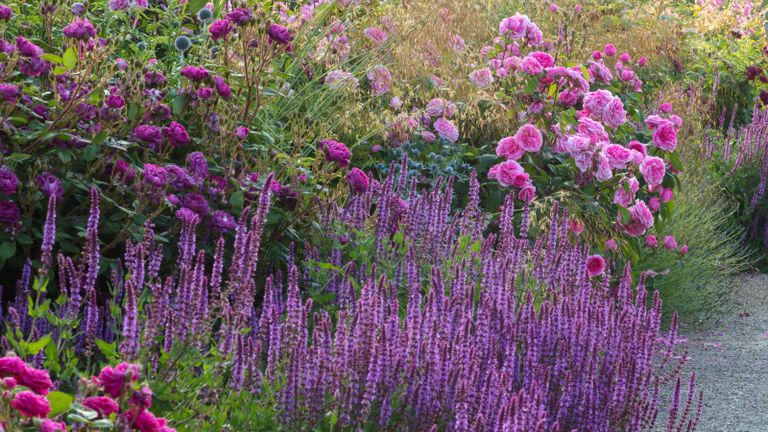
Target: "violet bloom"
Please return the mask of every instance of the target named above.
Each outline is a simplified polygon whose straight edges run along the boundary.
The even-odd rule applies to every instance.
[[[254,17],[251,9],[245,8],[236,8],[230,12],[226,15],[226,19],[237,25],[242,26],[254,21]]]
[[[203,87],[199,89],[198,88],[197,94],[198,98],[205,100],[209,99],[212,97],[213,93],[213,89],[209,87]]]
[[[235,135],[236,137],[242,140],[247,138],[248,134],[249,134],[249,130],[247,127],[243,126],[239,126],[236,128]]]
[[[392,78],[388,69],[384,65],[374,66],[367,74],[367,77],[370,82],[372,91],[375,97],[388,93],[392,86]]]
[[[180,74],[185,77],[193,81],[198,82],[207,79],[209,75],[209,73],[207,69],[201,66],[186,66],[181,70]]]
[[[12,17],[13,13],[11,8],[4,4],[0,4],[0,20],[5,21],[7,21]]]
[[[109,0],[109,9],[112,11],[119,11],[127,9],[130,7],[130,0]]]
[[[43,174],[37,176],[36,181],[37,185],[46,197],[55,196],[57,200],[62,198],[63,194],[63,188],[60,179],[54,175],[48,172],[44,172]]]
[[[197,223],[199,220],[199,216],[195,212],[188,208],[183,207],[176,211],[175,215],[177,219],[183,222],[190,223]]]
[[[188,169],[192,176],[196,177],[200,179],[204,179],[208,177],[208,164],[207,160],[205,156],[202,152],[197,151],[191,153],[186,157],[186,161]]]
[[[226,100],[230,99],[232,92],[231,88],[226,82],[223,77],[219,76],[214,76],[213,79],[217,93]]]
[[[1,83],[0,86],[0,97],[6,102],[11,103],[15,103],[21,93],[18,86],[13,84]]]
[[[163,133],[171,144],[171,145],[175,147],[179,147],[186,146],[190,142],[190,138],[184,126],[174,121],[168,126],[163,128]]]
[[[37,58],[45,52],[41,48],[31,42],[22,36],[18,36],[16,40],[16,48],[19,54],[24,57],[33,58]]]
[[[156,188],[161,188],[165,187],[168,181],[168,173],[166,169],[162,167],[152,164],[144,164],[144,169],[143,178],[145,183]]]
[[[144,74],[144,78],[146,86],[154,88],[160,86],[167,84],[167,79],[162,73],[155,71],[150,71]]]
[[[76,17],[71,23],[64,27],[62,31],[66,37],[78,40],[86,41],[96,36],[96,31],[92,23],[86,18]]]
[[[183,205],[193,211],[197,214],[202,216],[208,214],[209,206],[207,201],[203,195],[196,193],[192,193],[184,196],[183,201]]]
[[[136,138],[145,143],[149,145],[154,150],[158,149],[163,140],[163,135],[162,131],[158,126],[150,125],[140,125],[133,129],[133,134]]]
[[[335,162],[338,166],[343,167],[347,166],[349,164],[352,154],[345,144],[331,139],[326,139],[320,142],[320,148],[324,151],[326,160],[329,162]]]
[[[294,211],[298,204],[298,200],[299,196],[298,192],[289,186],[284,187],[280,187],[279,191],[274,191],[279,202],[286,210],[290,211]],[[273,187],[277,182],[273,181],[272,183]]]
[[[361,170],[355,167],[351,169],[348,173],[346,177],[348,183],[351,191],[355,193],[364,193],[368,190],[369,184],[369,179],[367,175]]]
[[[84,13],[85,11],[85,6],[84,4],[80,2],[76,2],[75,4],[74,2],[70,8],[70,11],[73,15],[78,16]]]
[[[227,212],[222,210],[218,210],[213,213],[212,220],[212,224],[215,230],[222,232],[228,232],[232,230],[236,227],[236,221],[234,217]]]
[[[459,132],[457,127],[450,121],[446,119],[441,117],[436,120],[433,125],[435,130],[440,137],[445,140],[452,143],[457,141],[459,137]]]
[[[168,182],[174,189],[181,190],[194,186],[195,183],[190,177],[186,170],[174,164],[168,164],[164,167],[168,173]]]
[[[7,195],[11,195],[17,191],[19,184],[18,178],[14,172],[9,168],[7,167],[0,167],[0,192],[1,192]]]
[[[292,37],[288,29],[285,27],[275,23],[271,23],[269,26],[267,31],[269,39],[272,42],[283,45],[290,43],[292,39]]]
[[[226,38],[232,30],[232,26],[230,21],[226,19],[222,19],[217,21],[216,21],[209,26],[209,31],[212,40],[216,41],[222,39],[226,39]]]
[[[114,94],[110,94],[105,100],[105,104],[108,108],[117,109],[122,109],[125,105],[125,100],[122,96]]]
[[[8,226],[15,225],[20,219],[20,211],[18,207],[14,202],[7,200],[3,201],[0,201],[0,222]]]

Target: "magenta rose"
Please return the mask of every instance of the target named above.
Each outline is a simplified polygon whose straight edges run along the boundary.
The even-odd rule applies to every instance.
[[[605,154],[612,168],[625,169],[632,157],[632,155],[630,150],[620,145],[616,144],[611,144],[605,147]]]
[[[599,275],[603,273],[605,269],[606,265],[605,259],[599,255],[592,255],[587,258],[586,267],[587,275],[591,278]]]
[[[1,192],[7,195],[13,194],[17,191],[19,184],[18,178],[15,174],[10,168],[6,167],[0,167],[0,192]]]
[[[498,156],[502,156],[512,160],[518,160],[525,154],[525,150],[515,136],[510,136],[501,139],[498,144],[496,149],[496,153]]]
[[[140,376],[139,365],[124,363],[119,364],[114,368],[107,366],[103,368],[98,376],[99,383],[103,386],[105,393],[109,394],[112,398],[116,398],[120,396],[128,384],[138,380]]]
[[[544,67],[539,63],[537,59],[531,56],[526,56],[522,61],[522,71],[531,75],[538,75],[544,71]]]
[[[665,163],[661,158],[650,156],[644,159],[639,168],[641,174],[648,184],[652,186],[656,186],[662,183],[665,173]]]
[[[515,135],[515,137],[525,151],[533,153],[540,151],[543,141],[542,134],[536,126],[530,124],[526,124],[519,129]]]
[[[658,241],[656,237],[652,234],[649,234],[649,235],[645,237],[644,242],[648,247],[653,248],[657,247],[658,245]]]
[[[325,153],[325,157],[328,162],[335,162],[340,167],[345,167],[349,164],[352,154],[345,144],[331,139],[326,139],[320,142],[320,146]]]
[[[29,391],[23,391],[16,394],[15,398],[11,402],[11,406],[14,408],[24,416],[29,417],[35,417],[42,418],[47,417],[51,410],[48,399]]]
[[[665,236],[664,243],[665,248],[668,250],[677,250],[678,246],[674,236],[668,235],[669,236]]]
[[[369,180],[367,175],[361,170],[355,167],[351,169],[348,173],[346,177],[351,191],[355,193],[363,193],[367,191],[369,186]]]
[[[651,143],[664,150],[670,152],[675,150],[677,143],[676,131],[675,126],[671,121],[665,120],[654,129]]]
[[[445,118],[441,117],[436,120],[433,125],[435,130],[440,137],[445,140],[452,143],[457,141],[459,137],[459,133],[458,129],[455,124]]]
[[[583,107],[593,114],[599,119],[601,119],[604,111],[609,102],[613,99],[613,95],[608,90],[598,90],[586,94],[583,101]]]
[[[0,223],[7,225],[13,225],[17,223],[20,219],[20,210],[14,202],[6,200],[7,201],[0,201]]]
[[[41,395],[47,395],[53,386],[53,384],[47,371],[27,366],[21,374],[16,375],[16,377],[18,384],[25,386],[34,392]]]
[[[527,183],[528,176],[517,162],[509,160],[491,167],[489,171],[488,177],[497,180],[503,186],[508,187]]]
[[[518,194],[518,198],[523,202],[529,204],[534,200],[536,192],[536,187],[529,183],[520,189]]]
[[[579,134],[589,137],[592,143],[603,142],[609,141],[609,136],[602,124],[588,117],[583,117],[578,121],[577,130]]]
[[[603,122],[610,127],[616,128],[620,126],[626,122],[626,112],[624,109],[623,103],[620,98],[614,97],[605,107],[603,114]]]
[[[119,412],[119,407],[116,401],[110,397],[102,396],[98,396],[96,397],[88,397],[83,400],[83,405],[99,413],[100,416],[105,417],[109,417],[110,414]]]
[[[631,177],[621,182],[614,195],[613,202],[624,207],[628,207],[635,199],[635,195],[639,188],[639,182],[635,177]]]

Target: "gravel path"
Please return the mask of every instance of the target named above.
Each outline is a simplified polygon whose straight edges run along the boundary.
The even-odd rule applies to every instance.
[[[689,348],[690,366],[698,375],[698,388],[704,391],[704,409],[698,432],[768,432],[768,275],[748,275],[740,277],[735,281],[739,286],[734,294],[735,306],[709,328],[689,334]]]

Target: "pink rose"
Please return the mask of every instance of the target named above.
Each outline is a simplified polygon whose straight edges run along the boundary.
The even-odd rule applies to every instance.
[[[601,182],[606,181],[612,178],[612,172],[611,165],[608,159],[604,154],[600,154],[598,158],[597,171],[596,169],[595,178]]]
[[[66,424],[62,422],[57,422],[50,420],[46,419],[40,426],[40,432],[67,432]]]
[[[512,160],[508,160],[492,167],[489,171],[488,178],[497,180],[503,186],[507,187],[515,185],[515,183],[519,183],[520,179],[520,175],[525,174],[523,168],[516,162]]]
[[[585,227],[584,223],[582,221],[575,219],[569,219],[568,222],[568,226],[571,232],[572,232],[577,235],[579,235],[584,231]]]
[[[140,376],[138,365],[126,363],[120,363],[114,369],[110,366],[104,367],[98,376],[99,383],[104,387],[105,392],[115,398],[119,397],[123,392],[127,384],[137,381]]]
[[[624,207],[628,207],[635,199],[635,195],[639,188],[639,184],[638,180],[634,177],[630,177],[622,182],[619,186],[614,195],[613,202]]]
[[[523,187],[521,189],[518,194],[518,198],[526,204],[530,204],[534,200],[536,192],[536,187],[529,183]]]
[[[659,199],[655,197],[651,197],[648,201],[648,207],[650,208],[652,212],[657,212],[661,206]]]
[[[658,241],[656,237],[652,234],[650,234],[644,238],[645,245],[651,248],[654,248],[658,246]]]
[[[656,186],[662,183],[665,173],[665,166],[664,162],[661,158],[650,156],[644,159],[639,168],[641,174],[648,184],[652,186]]]
[[[519,39],[525,37],[530,20],[527,16],[516,13],[514,16],[505,18],[500,22],[499,29],[499,35],[507,36],[513,39]]]
[[[630,220],[628,224],[623,225],[623,229],[627,232],[627,234],[633,237],[637,237],[643,234],[654,224],[653,215],[644,201],[638,199],[635,201],[635,205],[629,208]]]
[[[88,397],[83,400],[83,405],[99,413],[100,416],[105,417],[109,417],[110,414],[115,413],[119,411],[119,407],[116,401],[109,397],[103,396],[99,396],[97,397]]]
[[[0,358],[0,377],[15,376],[21,374],[27,367],[26,363],[18,357],[13,356],[11,357],[6,357]]]
[[[616,144],[611,144],[605,147],[605,153],[612,168],[623,169],[625,168],[632,157],[631,151],[623,146]]]
[[[493,76],[489,68],[485,68],[472,71],[469,76],[472,83],[479,88],[484,89],[490,87],[494,80]]]
[[[618,250],[618,244],[615,239],[610,239],[606,241],[605,244],[606,249],[607,249],[614,252]]]
[[[609,91],[605,90],[598,90],[586,94],[583,101],[584,108],[595,114],[598,118],[602,118],[602,115],[606,107],[613,97]]]
[[[16,394],[15,398],[11,402],[11,406],[21,413],[23,416],[30,417],[38,417],[45,418],[50,412],[50,407],[48,399],[43,396],[38,395],[30,391],[23,391]]]
[[[22,373],[16,376],[18,384],[25,386],[34,392],[41,395],[47,395],[49,391],[53,386],[53,384],[47,371],[45,370],[37,369],[27,366]]]
[[[665,237],[664,241],[664,245],[667,250],[677,250],[678,246],[674,237],[670,235],[669,235]]]
[[[661,192],[661,198],[662,202],[666,203],[670,201],[673,197],[673,190],[670,188],[663,188]]]
[[[651,142],[655,145],[663,150],[670,152],[675,150],[677,143],[676,131],[675,126],[671,121],[665,120],[654,130]]]
[[[509,159],[514,160],[518,160],[524,155],[525,151],[518,139],[514,136],[510,136],[501,139],[498,144],[496,150],[496,154],[499,156],[503,156]]]
[[[606,44],[603,51],[607,56],[611,57],[616,55],[617,51],[616,47],[612,44],[608,43],[610,44]]]
[[[545,52],[540,51],[530,52],[529,56],[535,58],[542,67],[546,68],[554,66],[555,62],[553,57],[549,54]]]
[[[621,62],[625,63],[629,63],[631,59],[629,53],[625,52],[623,52],[620,56],[619,58]]]
[[[542,134],[536,126],[530,124],[526,124],[519,129],[515,135],[515,137],[526,152],[536,153],[541,149],[543,141]]]
[[[588,117],[584,117],[578,120],[577,132],[588,137],[592,143],[605,142],[609,140],[609,136],[602,124]]]
[[[680,252],[683,256],[684,255],[688,253],[688,245],[683,245],[680,250]]]
[[[541,73],[545,68],[539,63],[537,59],[531,56],[526,56],[522,62],[522,71],[531,75],[537,75]]]
[[[659,110],[664,113],[669,113],[672,111],[672,107],[670,103],[664,102],[666,103],[662,103],[659,107]]]
[[[610,127],[616,128],[620,126],[626,122],[626,111],[624,110],[623,103],[620,98],[614,97],[606,106],[603,113],[603,122]]]
[[[667,120],[657,115],[649,115],[645,120],[646,125],[649,129],[654,130],[660,125],[669,120]]]
[[[602,256],[598,255],[592,255],[587,258],[586,267],[587,275],[591,278],[599,275],[603,273],[605,269],[606,265],[605,260]]]

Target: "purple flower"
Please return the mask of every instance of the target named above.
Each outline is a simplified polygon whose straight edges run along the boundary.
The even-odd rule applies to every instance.
[[[54,175],[48,172],[44,172],[44,173],[37,176],[36,182],[41,191],[46,197],[55,196],[58,201],[63,195],[63,188],[60,179]]]
[[[42,76],[46,74],[50,71],[51,67],[51,63],[39,57],[34,57],[26,60],[21,61],[19,66],[19,70],[26,75],[30,77],[38,77]]]
[[[210,98],[213,94],[213,89],[209,87],[201,87],[197,92],[197,96],[201,99],[205,100]]]
[[[211,35],[211,39],[215,41],[226,38],[232,30],[231,22],[226,19],[222,19],[212,23],[209,27],[209,32]]]
[[[80,2],[76,2],[75,4],[74,2],[70,8],[70,11],[72,14],[77,16],[83,14],[85,11],[85,6],[84,4]]]
[[[443,139],[452,143],[457,141],[459,136],[458,128],[450,121],[446,119],[441,117],[436,120],[433,125],[435,130],[439,136]]]
[[[213,79],[217,91],[220,96],[228,100],[231,96],[232,92],[230,86],[226,82],[223,77],[219,76],[214,76]]]
[[[244,126],[240,126],[236,128],[235,134],[237,138],[242,139],[246,139],[249,133],[249,129]]]
[[[105,103],[106,106],[113,109],[122,109],[125,105],[125,100],[121,95],[111,94],[106,98]]]
[[[45,52],[41,48],[31,42],[22,36],[18,36],[16,40],[16,48],[20,55],[25,57],[32,58],[37,58]]]
[[[118,159],[114,164],[111,171],[111,175],[115,176],[125,183],[129,183],[133,181],[136,177],[136,173],[129,163],[122,159]]]
[[[271,23],[268,28],[268,34],[269,40],[275,43],[283,45],[291,42],[292,37],[288,29],[285,27],[275,23]]]
[[[212,224],[215,230],[222,232],[228,232],[232,230],[236,227],[236,221],[234,217],[227,212],[222,210],[218,210],[213,213],[212,220]]]
[[[168,174],[168,181],[172,187],[178,190],[182,190],[194,186],[194,181],[190,177],[186,170],[176,165],[172,164],[167,164],[165,168]]]
[[[349,164],[352,154],[345,144],[331,139],[326,139],[320,142],[320,146],[324,152],[326,160],[330,162],[335,162],[338,166],[343,167],[347,166]]]
[[[180,205],[181,201],[176,194],[169,194],[166,196],[166,200],[173,206],[177,206]]]
[[[286,209],[290,211],[294,211],[298,204],[298,200],[299,196],[298,192],[289,186],[283,187],[276,191],[274,189],[274,185],[279,183],[273,180],[271,187],[275,193],[281,205]]]
[[[13,14],[11,8],[4,4],[0,4],[0,20],[6,21],[10,19],[11,18]]]
[[[208,70],[201,66],[186,66],[180,71],[181,75],[193,81],[198,82],[204,80],[208,78],[209,74]]]
[[[172,146],[177,147],[186,146],[190,142],[190,138],[184,126],[174,121],[168,126],[163,128],[163,133],[170,142]]]
[[[195,223],[199,220],[199,216],[195,212],[188,208],[183,207],[177,210],[175,214],[176,218],[183,222],[191,223]]]
[[[380,96],[390,91],[392,84],[392,78],[388,69],[384,65],[379,65],[370,70],[367,74],[367,78],[369,79],[374,96]]]
[[[186,159],[188,170],[191,174],[191,175],[200,179],[204,179],[208,177],[208,165],[207,160],[205,156],[202,152],[197,151],[189,154]]]
[[[367,191],[369,186],[369,180],[367,175],[361,170],[355,167],[348,172],[346,178],[348,183],[351,191],[355,193],[363,193]]]
[[[130,0],[109,0],[109,9],[112,11],[119,11],[124,10],[130,7]]]
[[[202,216],[208,213],[209,206],[207,201],[203,195],[196,193],[192,193],[184,196],[183,201],[183,205],[193,211],[197,214]]]
[[[86,18],[75,17],[72,22],[63,28],[63,32],[66,37],[79,40],[86,41],[96,36],[96,31],[92,23]]]
[[[6,167],[0,167],[0,192],[1,192],[7,195],[13,194],[17,191],[19,184],[18,178],[15,174],[10,168]]]
[[[7,225],[13,225],[17,223],[20,219],[20,211],[18,207],[14,202],[6,200],[7,201],[0,201],[0,223]]]
[[[253,14],[251,10],[246,8],[236,8],[227,14],[226,18],[233,23],[240,26],[246,25],[254,20]]]
[[[147,144],[154,150],[158,149],[163,140],[163,135],[162,131],[158,126],[150,125],[138,125],[133,131],[134,136],[138,139]]]
[[[144,172],[143,174],[144,182],[152,186],[157,188],[161,188],[165,187],[168,181],[168,173],[166,169],[162,167],[152,164],[144,164]]]
[[[144,74],[144,78],[146,86],[151,87],[156,87],[167,84],[167,79],[162,73],[155,71],[150,71]]]
[[[4,100],[9,103],[15,103],[21,93],[18,86],[13,84],[2,83],[0,86],[0,97]]]

